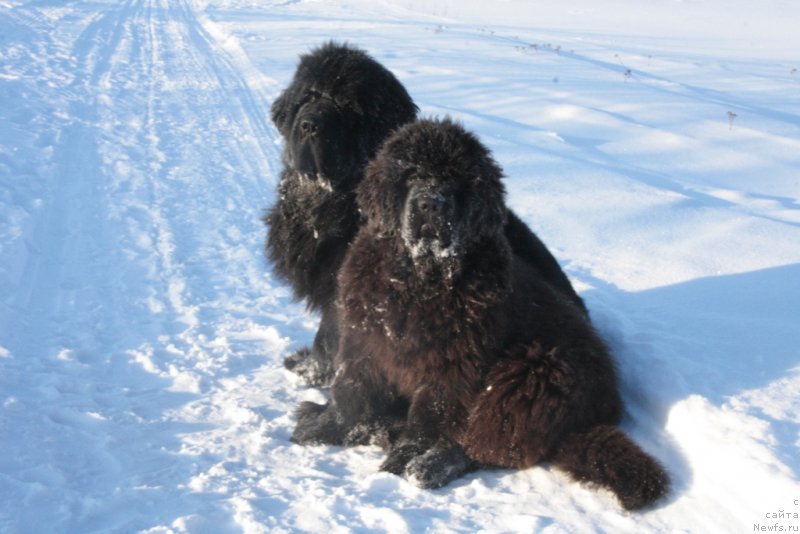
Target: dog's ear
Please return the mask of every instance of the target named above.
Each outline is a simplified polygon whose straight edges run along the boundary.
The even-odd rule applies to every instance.
[[[380,187],[381,177],[383,173],[380,156],[369,163],[365,170],[363,178],[356,190],[357,203],[361,214],[367,222],[380,227],[386,227],[386,222],[381,209],[382,201]]]
[[[398,228],[401,207],[406,195],[404,183],[387,154],[379,153],[377,157],[370,163],[365,171],[364,177],[356,190],[357,200],[360,212],[368,224],[377,228],[381,234],[393,233]]]
[[[288,133],[290,106],[290,100],[289,91],[287,90],[277,97],[271,107],[271,117],[272,121],[283,136],[287,137]]]
[[[369,87],[365,87],[365,94],[358,99],[364,103],[364,114],[372,119],[366,124],[369,134],[366,138],[372,140],[383,140],[399,128],[414,121],[417,117],[419,109],[412,100],[405,88],[392,73],[380,66],[379,70],[372,75],[375,79]],[[367,147],[367,154],[374,153],[381,145]]]

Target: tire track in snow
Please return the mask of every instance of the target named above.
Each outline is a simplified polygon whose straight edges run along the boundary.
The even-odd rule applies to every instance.
[[[189,382],[212,376],[224,368],[231,357],[230,351],[213,351],[208,341],[219,340],[214,328],[233,300],[239,313],[250,313],[250,301],[263,301],[268,293],[259,252],[262,234],[257,218],[270,191],[270,160],[277,156],[260,148],[272,134],[263,121],[266,113],[230,64],[213,48],[186,4],[171,2],[140,2],[129,20],[129,57],[122,56],[113,62],[124,80],[125,65],[137,65],[127,73],[134,77],[127,81],[144,113],[127,103],[125,93],[109,74],[100,99],[106,103],[101,123],[111,130],[118,124],[127,125],[137,142],[110,144],[102,154],[107,165],[122,169],[118,190],[131,189],[115,216],[128,221],[131,249],[148,267],[148,294],[145,299],[151,313],[161,318],[162,335],[169,337],[168,350],[159,361],[147,364],[171,375],[181,372],[175,361],[178,352],[186,358],[184,369],[195,374]],[[232,256],[244,261],[231,263]]]
[[[173,389],[199,393],[198,399],[165,413],[169,420],[206,428],[181,435],[181,455],[196,462],[196,474],[184,483],[186,491],[218,496],[207,499],[202,508],[233,514],[232,520],[248,531],[260,529],[249,506],[255,480],[266,479],[271,467],[263,462],[266,445],[276,433],[285,432],[286,422],[273,413],[263,414],[258,410],[264,390],[287,398],[287,408],[295,403],[281,372],[270,371],[259,351],[279,354],[286,343],[273,328],[262,328],[291,299],[287,291],[272,287],[266,277],[261,253],[263,230],[258,218],[275,184],[264,178],[278,162],[271,128],[265,123],[268,107],[248,86],[224,51],[203,28],[186,2],[145,2],[140,16],[141,48],[148,51],[138,72],[147,74],[136,86],[147,87],[147,110],[141,126],[142,145],[147,147],[149,172],[142,173],[142,185],[152,203],[139,212],[149,218],[149,240],[157,254],[150,259],[155,274],[153,307],[164,315],[168,328],[156,341],[150,339],[132,352],[147,369],[173,380]]]
[[[130,309],[121,279],[129,270],[116,245],[116,228],[109,224],[106,173],[101,160],[102,132],[97,129],[97,81],[123,37],[119,27],[133,5],[129,2],[118,8],[90,14],[92,22],[77,29],[35,27],[38,32],[59,34],[61,53],[74,59],[75,76],[70,84],[37,96],[47,108],[54,99],[66,100],[54,125],[51,168],[37,218],[27,238],[29,251],[23,276],[14,290],[9,335],[10,358],[4,370],[5,378],[2,427],[13,429],[13,442],[4,442],[16,466],[2,481],[18,495],[25,495],[24,505],[9,512],[9,530],[45,531],[57,524],[69,531],[83,530],[97,524],[126,524],[126,514],[135,514],[135,502],[128,513],[116,514],[116,508],[127,509],[137,494],[129,489],[148,483],[155,473],[180,469],[145,438],[149,433],[164,446],[172,435],[160,429],[157,405],[175,403],[158,390],[161,382],[130,366],[117,334],[125,331],[126,316]],[[31,19],[47,20],[46,12],[31,8]]]
[[[51,116],[53,134],[51,139],[38,141],[48,148],[50,155],[48,169],[39,176],[45,185],[36,216],[26,240],[27,250],[25,265],[10,302],[11,312],[8,327],[8,341],[12,352],[28,355],[45,353],[53,342],[54,333],[65,330],[58,319],[59,311],[69,306],[69,300],[62,288],[65,282],[65,260],[74,254],[74,237],[77,227],[84,221],[77,215],[82,211],[74,206],[73,198],[84,199],[86,195],[78,195],[79,191],[86,189],[88,179],[86,171],[91,166],[90,157],[91,150],[80,150],[91,146],[91,140],[85,131],[81,116],[74,117],[79,100],[75,95],[75,86],[80,83],[76,76],[63,89],[66,95],[59,97],[59,110]],[[43,13],[36,10],[21,10],[16,15],[38,33],[48,35],[47,55],[65,56],[71,52],[49,35],[59,33],[56,25]],[[37,73],[53,87],[59,67],[53,58],[34,57],[34,61],[42,63],[41,72]],[[51,92],[33,93],[43,102],[33,106],[47,109],[55,99]]]
[[[46,502],[59,502],[49,516],[33,517],[22,508],[7,521],[30,528],[58,524],[75,531],[108,527],[131,531],[171,522],[203,510],[204,527],[228,531],[232,514],[245,523],[248,517],[224,495],[202,499],[195,494],[220,472],[219,462],[245,455],[258,455],[270,426],[255,410],[265,381],[279,382],[270,391],[287,391],[281,372],[270,373],[268,356],[276,357],[287,343],[274,328],[261,325],[290,320],[283,310],[291,298],[286,290],[273,288],[262,258],[263,227],[258,219],[274,188],[273,170],[279,164],[264,98],[253,92],[224,49],[215,43],[186,1],[130,0],[119,5],[88,5],[82,8],[88,22],[74,31],[66,52],[75,60],[77,76],[65,90],[66,115],[53,150],[53,176],[37,222],[29,237],[28,266],[11,300],[13,313],[3,366],[13,387],[2,417],[23,438],[11,453],[25,469],[3,479],[40,511]]]

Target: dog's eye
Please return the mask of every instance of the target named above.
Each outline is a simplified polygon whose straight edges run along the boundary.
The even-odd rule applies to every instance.
[[[304,101],[304,103],[313,103],[320,99],[322,95],[319,92],[315,91],[309,91],[306,95]]]

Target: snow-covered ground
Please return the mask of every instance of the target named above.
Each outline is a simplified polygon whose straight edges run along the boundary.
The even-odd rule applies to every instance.
[[[535,532],[800,532],[800,56],[800,4],[793,0],[496,0],[273,0],[0,0],[0,532]],[[628,410],[624,428],[667,466],[675,482],[672,496],[651,512],[625,514],[610,494],[579,486],[545,466],[522,471],[479,471],[437,491],[425,491],[377,470],[383,455],[377,448],[305,448],[290,444],[294,408],[301,399],[323,400],[325,392],[306,388],[280,365],[284,354],[310,342],[317,322],[272,274],[263,257],[261,212],[273,201],[282,143],[267,116],[272,100],[289,81],[299,54],[331,37],[360,45],[399,76],[426,115],[451,115],[479,134],[506,171],[510,203],[550,246],[588,303],[593,319],[618,356]]]

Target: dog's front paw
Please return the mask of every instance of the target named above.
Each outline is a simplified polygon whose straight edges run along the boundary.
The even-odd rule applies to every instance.
[[[411,483],[421,488],[428,489],[438,488],[443,486],[477,467],[460,446],[452,444],[445,446],[435,446],[424,453],[413,458],[407,464],[405,470],[405,476]]]
[[[409,462],[424,451],[419,445],[408,442],[403,442],[393,445],[388,453],[387,457],[380,467],[380,471],[385,471],[399,476],[403,474]]]
[[[285,368],[289,370],[294,372],[296,368],[300,365],[310,357],[310,350],[307,348],[302,348],[293,353],[289,356],[285,357],[283,362]]]
[[[296,413],[298,421],[291,438],[292,442],[303,445],[317,445],[322,444],[339,445],[343,443],[345,432],[334,407],[330,404],[322,405],[311,402],[302,402]]]
[[[284,359],[284,367],[301,377],[307,385],[314,387],[325,387],[330,386],[334,376],[334,372],[332,362],[319,356],[314,351],[304,348],[295,352]]]

